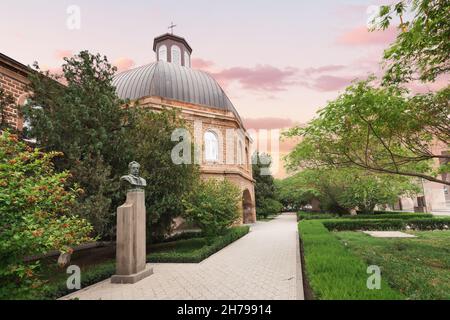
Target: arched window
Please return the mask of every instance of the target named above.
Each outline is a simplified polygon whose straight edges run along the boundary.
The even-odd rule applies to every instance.
[[[190,56],[188,52],[186,50],[184,53],[184,57],[185,67],[191,67],[190,60]]]
[[[160,46],[158,51],[159,61],[163,61],[167,62],[167,47],[165,45],[161,45],[163,46]]]
[[[217,135],[214,132],[210,131],[206,131],[204,135],[205,158],[206,161],[218,161],[219,159],[219,143]]]
[[[175,45],[174,44],[171,48],[171,62],[177,65],[180,65],[181,67],[181,51],[179,47]]]

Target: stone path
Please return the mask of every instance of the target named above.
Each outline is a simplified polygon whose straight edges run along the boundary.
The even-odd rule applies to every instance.
[[[363,231],[363,233],[367,234],[373,237],[380,238],[417,238],[415,237],[417,236],[398,231]]]
[[[269,222],[259,222],[253,225],[249,234],[198,264],[152,264],[155,274],[135,284],[111,284],[109,279],[86,288],[65,297],[63,299],[138,299],[240,299],[244,300],[253,299],[303,299],[303,291],[298,243],[297,225],[295,214],[286,213]]]

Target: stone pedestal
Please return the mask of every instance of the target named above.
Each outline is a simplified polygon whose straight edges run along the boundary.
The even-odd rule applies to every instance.
[[[111,283],[135,283],[152,274],[153,270],[146,263],[146,221],[145,198],[145,194],[143,190],[132,190],[127,193],[126,203],[117,209],[117,230],[116,265],[116,274],[111,277]]]

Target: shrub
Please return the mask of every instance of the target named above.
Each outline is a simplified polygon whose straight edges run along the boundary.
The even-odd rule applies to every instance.
[[[298,226],[304,250],[305,265],[304,268],[310,285],[314,292],[316,298],[325,300],[334,299],[338,300],[353,299],[402,299],[401,295],[390,288],[383,278],[380,290],[369,290],[366,285],[367,277],[367,264],[360,258],[354,255],[343,246],[324,226],[321,221],[307,220],[299,222]]]
[[[92,230],[91,225],[86,221],[71,214],[71,210],[75,204],[77,193],[76,186],[69,188],[65,185],[69,176],[68,172],[55,173],[51,159],[61,155],[55,152],[45,153],[27,146],[15,136],[6,132],[0,135],[0,298],[6,298],[25,297],[30,293],[30,289],[38,290],[42,285],[38,278],[39,263],[24,264],[23,257],[44,253],[54,249],[63,252],[70,252],[72,246],[91,240],[88,236]]]
[[[256,210],[257,215],[266,218],[270,215],[274,215],[279,213],[283,210],[283,205],[278,201],[273,199],[267,198],[268,199],[263,199],[260,205]]]
[[[242,200],[239,188],[231,182],[224,180],[223,181],[213,179],[205,181],[200,181],[191,193],[189,193],[183,201],[185,208],[185,216],[187,220],[193,222],[201,228],[205,235],[212,236],[221,234],[229,227],[238,220],[240,215],[239,208]]]
[[[352,230],[404,230],[408,228],[419,230],[437,230],[448,229],[450,226],[450,218],[423,218],[417,219],[379,219],[369,220],[355,219],[327,220],[323,221],[324,226],[329,230],[337,231]]]

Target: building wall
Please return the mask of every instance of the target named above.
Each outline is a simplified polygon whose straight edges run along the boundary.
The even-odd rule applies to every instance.
[[[2,62],[0,57],[0,85],[8,94],[12,95],[17,105],[6,107],[3,113],[5,120],[12,128],[22,130],[23,122],[19,114],[19,109],[18,111],[17,106],[23,104],[26,98],[26,85],[28,84],[28,80],[20,69],[14,70],[14,68],[10,65]],[[2,117],[1,113],[0,117]]]
[[[201,178],[206,179],[226,179],[236,184],[240,189],[243,194],[248,192],[250,199],[247,199],[247,204],[242,206],[241,219],[240,223],[251,223],[256,222],[256,214],[255,199],[254,180],[252,176],[251,155],[245,152],[245,150],[251,151],[251,139],[246,133],[244,128],[238,119],[230,112],[189,104],[184,102],[174,101],[157,97],[150,97],[139,100],[139,106],[159,110],[165,107],[170,107],[179,109],[182,115],[188,122],[193,139],[194,137],[194,122],[202,122],[201,131],[197,135],[202,139],[206,131],[213,129],[222,134],[223,140],[219,150],[219,162],[211,163],[206,162],[204,158],[204,149],[201,150],[202,157],[200,165],[200,170]],[[237,151],[237,137],[235,136],[232,141],[226,139],[226,129],[234,129],[243,134],[244,146],[244,160],[243,164],[238,164]],[[230,142],[234,144],[234,151],[232,156],[233,164],[227,163],[227,146]],[[199,144],[203,145],[202,140]]]

